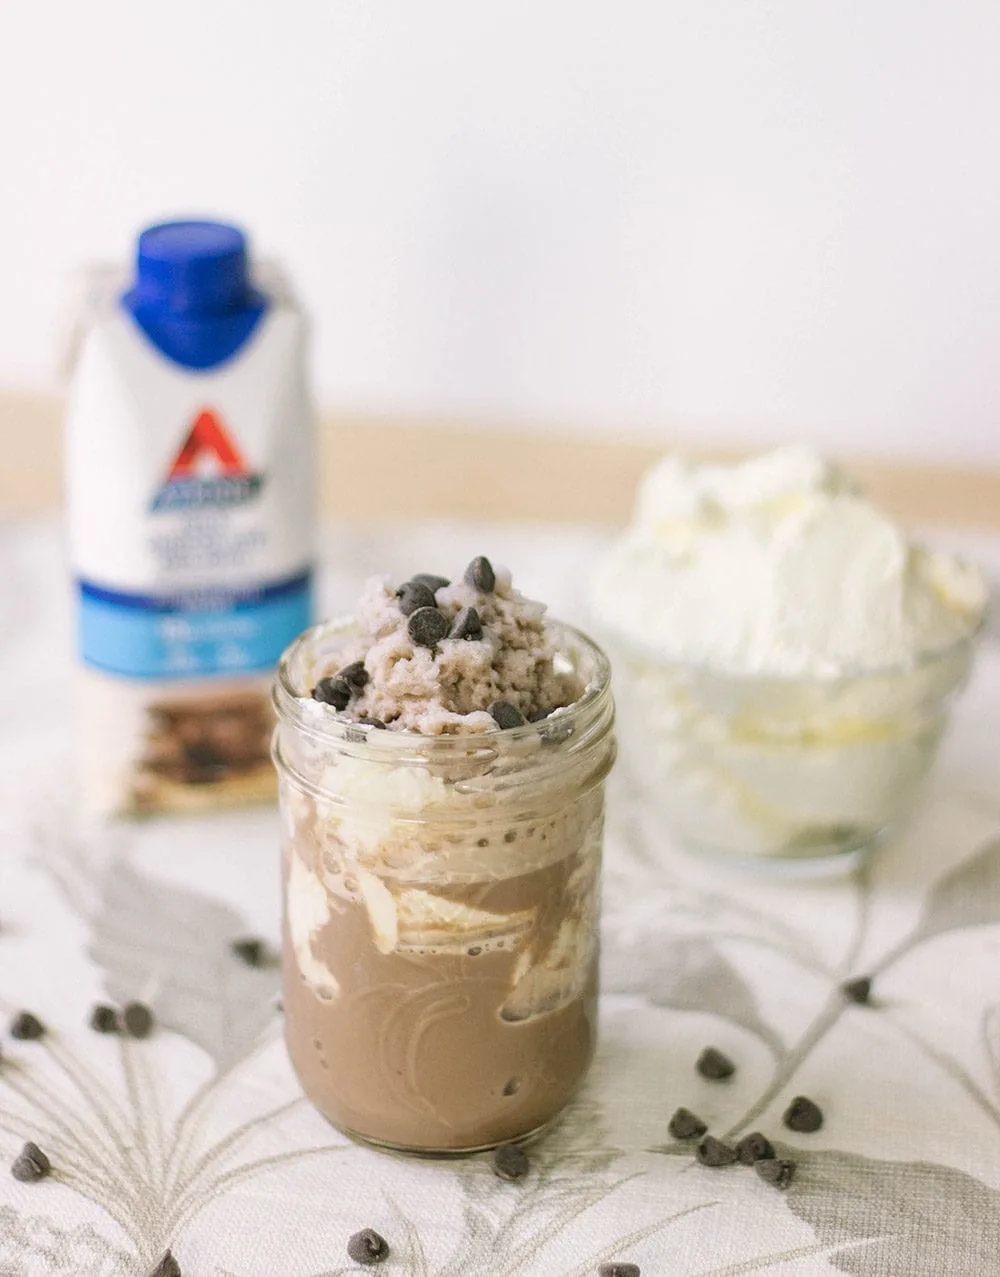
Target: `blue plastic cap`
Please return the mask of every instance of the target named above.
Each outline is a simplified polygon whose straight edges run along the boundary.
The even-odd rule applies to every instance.
[[[244,234],[234,226],[208,221],[175,221],[152,226],[143,231],[139,239],[134,298],[139,304],[150,303],[171,311],[202,315],[218,315],[244,308],[252,296],[249,275],[246,240]]]
[[[165,356],[186,369],[206,371],[234,358],[245,348],[268,307],[268,299],[254,287],[250,277],[246,239],[242,231],[231,225],[208,221],[174,221],[151,226],[141,233],[138,243],[136,280],[120,301],[149,340]]]

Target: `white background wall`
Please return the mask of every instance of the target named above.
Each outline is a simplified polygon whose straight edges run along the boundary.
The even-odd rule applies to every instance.
[[[10,0],[0,29],[0,386],[49,386],[54,380],[56,327],[67,274],[86,259],[124,255],[138,226],[169,214],[226,214],[248,225],[260,250],[280,255],[292,269],[315,319],[315,370],[322,400],[339,408],[480,415],[582,428],[675,432],[717,439],[810,438],[826,447],[1000,460],[1000,6],[993,0],[558,0],[63,0]]]

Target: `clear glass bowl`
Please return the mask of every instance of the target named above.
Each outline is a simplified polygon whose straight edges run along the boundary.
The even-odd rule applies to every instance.
[[[909,665],[829,678],[741,675],[669,659],[617,637],[607,640],[614,666],[623,758],[668,830],[688,848],[726,859],[803,870],[847,864],[899,821],[911,807],[935,758],[953,698],[968,678],[978,635],[974,633],[942,651],[925,654]]]

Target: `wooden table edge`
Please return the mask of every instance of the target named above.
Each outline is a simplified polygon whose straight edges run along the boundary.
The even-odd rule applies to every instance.
[[[627,519],[638,478],[649,465],[672,446],[707,456],[739,456],[739,450],[704,449],[689,437],[652,441],[530,430],[488,422],[443,421],[332,412],[322,415],[319,433],[319,481],[324,514],[376,521],[394,518],[458,518],[565,523],[621,524]],[[873,499],[905,522],[1000,530],[1000,465],[938,464],[928,461],[846,456],[842,461],[858,476]],[[0,392],[0,438],[4,463],[0,467],[0,514],[30,514],[58,508],[62,491],[61,400],[57,395]]]

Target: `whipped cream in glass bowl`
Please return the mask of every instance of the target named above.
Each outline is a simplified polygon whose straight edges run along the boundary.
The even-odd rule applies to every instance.
[[[865,499],[849,476],[806,448],[786,447],[734,465],[705,464],[668,456],[649,472],[640,486],[632,523],[598,563],[589,589],[592,617],[614,659],[623,753],[669,829],[688,847],[727,858],[805,868],[845,864],[899,821],[911,806],[936,754],[951,699],[967,678],[986,608],[987,585],[973,565],[911,543],[900,528]]]

